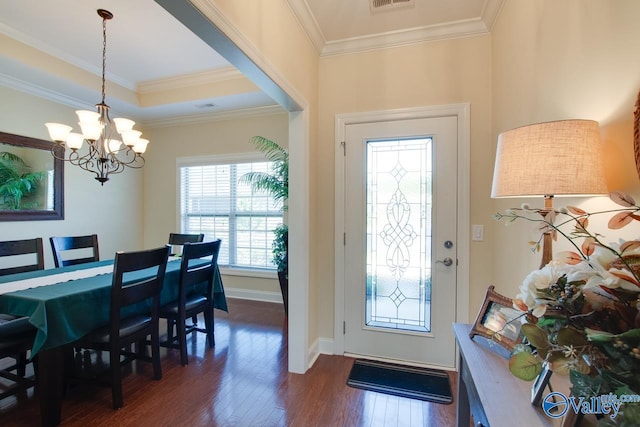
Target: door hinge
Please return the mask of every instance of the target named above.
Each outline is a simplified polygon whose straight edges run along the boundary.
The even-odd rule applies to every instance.
[[[346,334],[346,321],[343,321],[343,335]]]
[[[346,143],[347,142],[343,141],[340,143],[343,149],[343,156],[346,156]]]
[[[343,235],[343,246],[346,246],[346,232],[344,232]]]

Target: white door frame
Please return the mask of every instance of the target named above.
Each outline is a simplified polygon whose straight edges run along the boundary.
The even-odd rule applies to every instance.
[[[458,189],[457,200],[458,210],[457,231],[458,264],[456,290],[456,321],[468,323],[469,293],[469,203],[470,132],[470,105],[466,103],[443,105],[368,112],[350,113],[335,115],[335,205],[334,252],[335,256],[334,323],[334,354],[344,355],[344,294],[345,288],[344,279],[345,267],[344,263],[345,255],[344,238],[345,220],[344,216],[345,198],[344,180],[345,172],[345,161],[342,144],[345,139],[347,125],[353,124],[450,116],[456,116],[458,120],[457,160],[458,178]]]

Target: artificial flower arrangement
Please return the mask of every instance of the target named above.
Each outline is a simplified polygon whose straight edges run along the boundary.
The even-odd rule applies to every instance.
[[[520,220],[539,222],[541,233],[550,232],[556,239],[559,234],[567,239],[574,249],[559,254],[546,266],[529,274],[522,283],[519,294],[513,299],[514,307],[522,311],[527,320],[521,328],[525,343],[517,345],[511,355],[509,368],[513,375],[524,380],[534,380],[542,371],[543,363],[549,363],[553,372],[570,375],[573,396],[590,397],[612,393],[618,395],[640,395],[640,239],[604,243],[605,236],[588,230],[590,216],[610,213],[609,229],[619,229],[640,220],[640,207],[630,195],[620,192],[612,192],[610,197],[620,208],[590,213],[575,207],[567,207],[549,213],[543,218],[538,211],[524,206],[520,209],[511,209],[502,214],[496,214],[497,220],[510,222]],[[599,420],[602,426],[617,425],[640,426],[640,404],[627,404],[619,417]],[[538,251],[541,239],[530,243]]]

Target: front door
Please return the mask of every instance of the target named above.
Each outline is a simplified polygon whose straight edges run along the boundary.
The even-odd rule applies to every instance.
[[[344,345],[345,353],[449,368],[455,366],[455,345],[452,329],[456,316],[457,214],[457,116],[400,120],[371,123],[347,124],[345,132],[345,210]]]

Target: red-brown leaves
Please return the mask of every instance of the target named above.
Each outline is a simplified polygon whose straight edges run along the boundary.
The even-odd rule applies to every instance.
[[[614,191],[609,194],[611,200],[617,204],[626,207],[635,207],[635,201],[632,196],[626,193],[618,191]]]
[[[631,240],[633,241],[627,241],[621,244],[620,247],[620,253],[623,254],[628,251],[632,251],[636,249],[640,248],[640,241],[636,240]]]
[[[584,255],[588,257],[592,255],[594,253],[596,244],[596,240],[592,237],[587,237],[582,244],[582,245],[581,249]]]
[[[583,257],[579,254],[571,251],[566,251],[559,254],[558,255],[558,259],[563,262],[570,265],[574,265],[578,264],[583,261]]]
[[[630,223],[634,219],[638,219],[637,216],[630,212],[619,212],[610,219],[607,226],[611,229],[618,229],[622,228]]]
[[[571,206],[567,206],[566,209],[571,213],[576,216],[580,216],[587,215],[587,212],[579,208]]]

